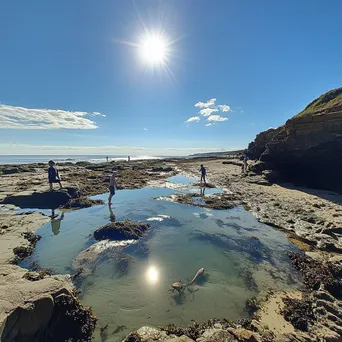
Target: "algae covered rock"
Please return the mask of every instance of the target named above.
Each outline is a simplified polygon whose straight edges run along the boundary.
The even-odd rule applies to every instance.
[[[150,226],[149,224],[145,223],[135,223],[131,221],[127,220],[126,221],[116,222],[111,222],[97,229],[94,233],[94,238],[97,240],[103,240],[107,239],[112,240],[129,240],[133,239],[136,240],[143,236],[146,231]]]
[[[80,197],[78,198],[71,199],[61,208],[70,209],[83,208],[87,208],[96,205],[103,205],[105,201],[101,200],[96,200],[85,197]]]

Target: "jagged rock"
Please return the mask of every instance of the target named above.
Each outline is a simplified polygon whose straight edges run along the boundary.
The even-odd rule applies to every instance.
[[[202,336],[195,341],[198,342],[213,342],[211,341],[220,342],[230,342],[237,341],[237,339],[229,332],[224,330],[218,329],[220,330],[214,329],[209,329],[204,332]]]
[[[50,209],[54,209],[66,204],[70,199],[79,197],[80,194],[77,188],[68,187],[62,190],[56,191],[35,192],[29,191],[25,191],[12,196],[8,196],[0,203],[7,204],[12,204],[17,206],[21,208],[29,208]]]
[[[104,226],[97,229],[94,233],[94,238],[97,240],[103,240],[107,239],[112,240],[129,240],[133,239],[136,240],[140,238],[151,225],[144,223],[135,223],[127,220],[120,222],[113,222],[109,223]]]
[[[165,332],[153,327],[143,326],[145,327],[140,328],[136,333],[132,333],[128,335],[124,342],[152,342],[156,341],[161,342],[165,342],[169,340],[169,336]]]
[[[286,180],[291,180],[307,186],[320,188],[338,191],[342,191],[342,178],[340,177],[342,170],[342,88],[338,88],[330,91],[312,102],[300,113],[285,123],[285,125],[275,129],[270,129],[257,135],[254,141],[248,145],[248,153],[251,158],[274,164],[275,167]]]

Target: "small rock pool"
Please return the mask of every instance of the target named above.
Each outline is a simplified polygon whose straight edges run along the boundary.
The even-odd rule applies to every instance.
[[[91,306],[98,319],[95,341],[121,341],[128,333],[145,325],[167,325],[171,323],[182,326],[188,325],[193,320],[204,321],[214,317],[232,319],[248,317],[245,307],[246,301],[252,297],[270,290],[288,290],[298,287],[299,280],[285,253],[297,250],[286,238],[285,234],[257,221],[252,214],[239,207],[229,210],[212,210],[155,199],[168,197],[178,192],[195,192],[203,195],[202,188],[193,185],[196,180],[183,176],[174,176],[167,182],[182,186],[177,189],[170,187],[148,187],[138,190],[119,190],[113,199],[112,209],[105,205],[66,212],[62,220],[60,215],[44,226],[37,233],[42,236],[32,256],[21,264],[26,267],[36,261],[41,268],[49,268],[58,274],[73,273],[82,268],[84,273],[77,280],[80,291],[79,299],[86,306]],[[99,227],[113,220],[120,221],[126,220],[150,222],[151,228],[140,240],[124,242],[96,242],[91,235]],[[170,291],[172,282],[188,282],[202,266],[206,273],[193,285],[188,287],[183,294]],[[222,191],[219,189],[206,189],[205,196]],[[93,197],[107,201],[108,194]]]

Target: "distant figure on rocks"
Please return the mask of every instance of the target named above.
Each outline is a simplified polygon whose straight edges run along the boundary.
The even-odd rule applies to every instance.
[[[201,178],[200,182],[202,186],[202,181],[204,182],[204,186],[206,186],[206,167],[205,169],[203,165],[202,164],[200,170],[201,174]]]
[[[58,171],[55,167],[55,162],[51,160],[48,162],[49,166],[48,173],[48,177],[50,189],[51,192],[53,189],[53,183],[59,183],[60,189],[62,189],[62,186],[60,177]]]
[[[130,156],[128,156],[128,162],[130,162]]]
[[[248,159],[249,159],[246,153],[243,155],[243,159],[242,172],[245,173],[247,172],[248,164]]]
[[[106,159],[107,163],[109,161],[109,157],[107,155]]]
[[[110,192],[108,200],[108,204],[110,207],[112,198],[115,194],[115,190],[117,187],[116,179],[116,175],[115,168],[113,168],[112,171],[113,171],[111,176],[110,177],[110,183],[109,190]]]

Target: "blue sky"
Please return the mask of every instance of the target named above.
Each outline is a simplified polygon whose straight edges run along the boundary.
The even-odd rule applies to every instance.
[[[67,0],[51,1],[1,0],[0,8],[0,154],[47,154],[145,154],[175,155],[212,150],[243,148],[261,131],[281,124],[304,108],[314,98],[331,89],[341,86],[342,66],[342,20],[342,0],[288,0],[244,0],[164,0],[115,1],[109,0]],[[161,33],[170,43],[163,65],[152,65],[141,58],[140,45],[144,36]],[[197,112],[205,108],[213,109],[211,119]],[[192,117],[200,117],[190,122],[185,122]]]

